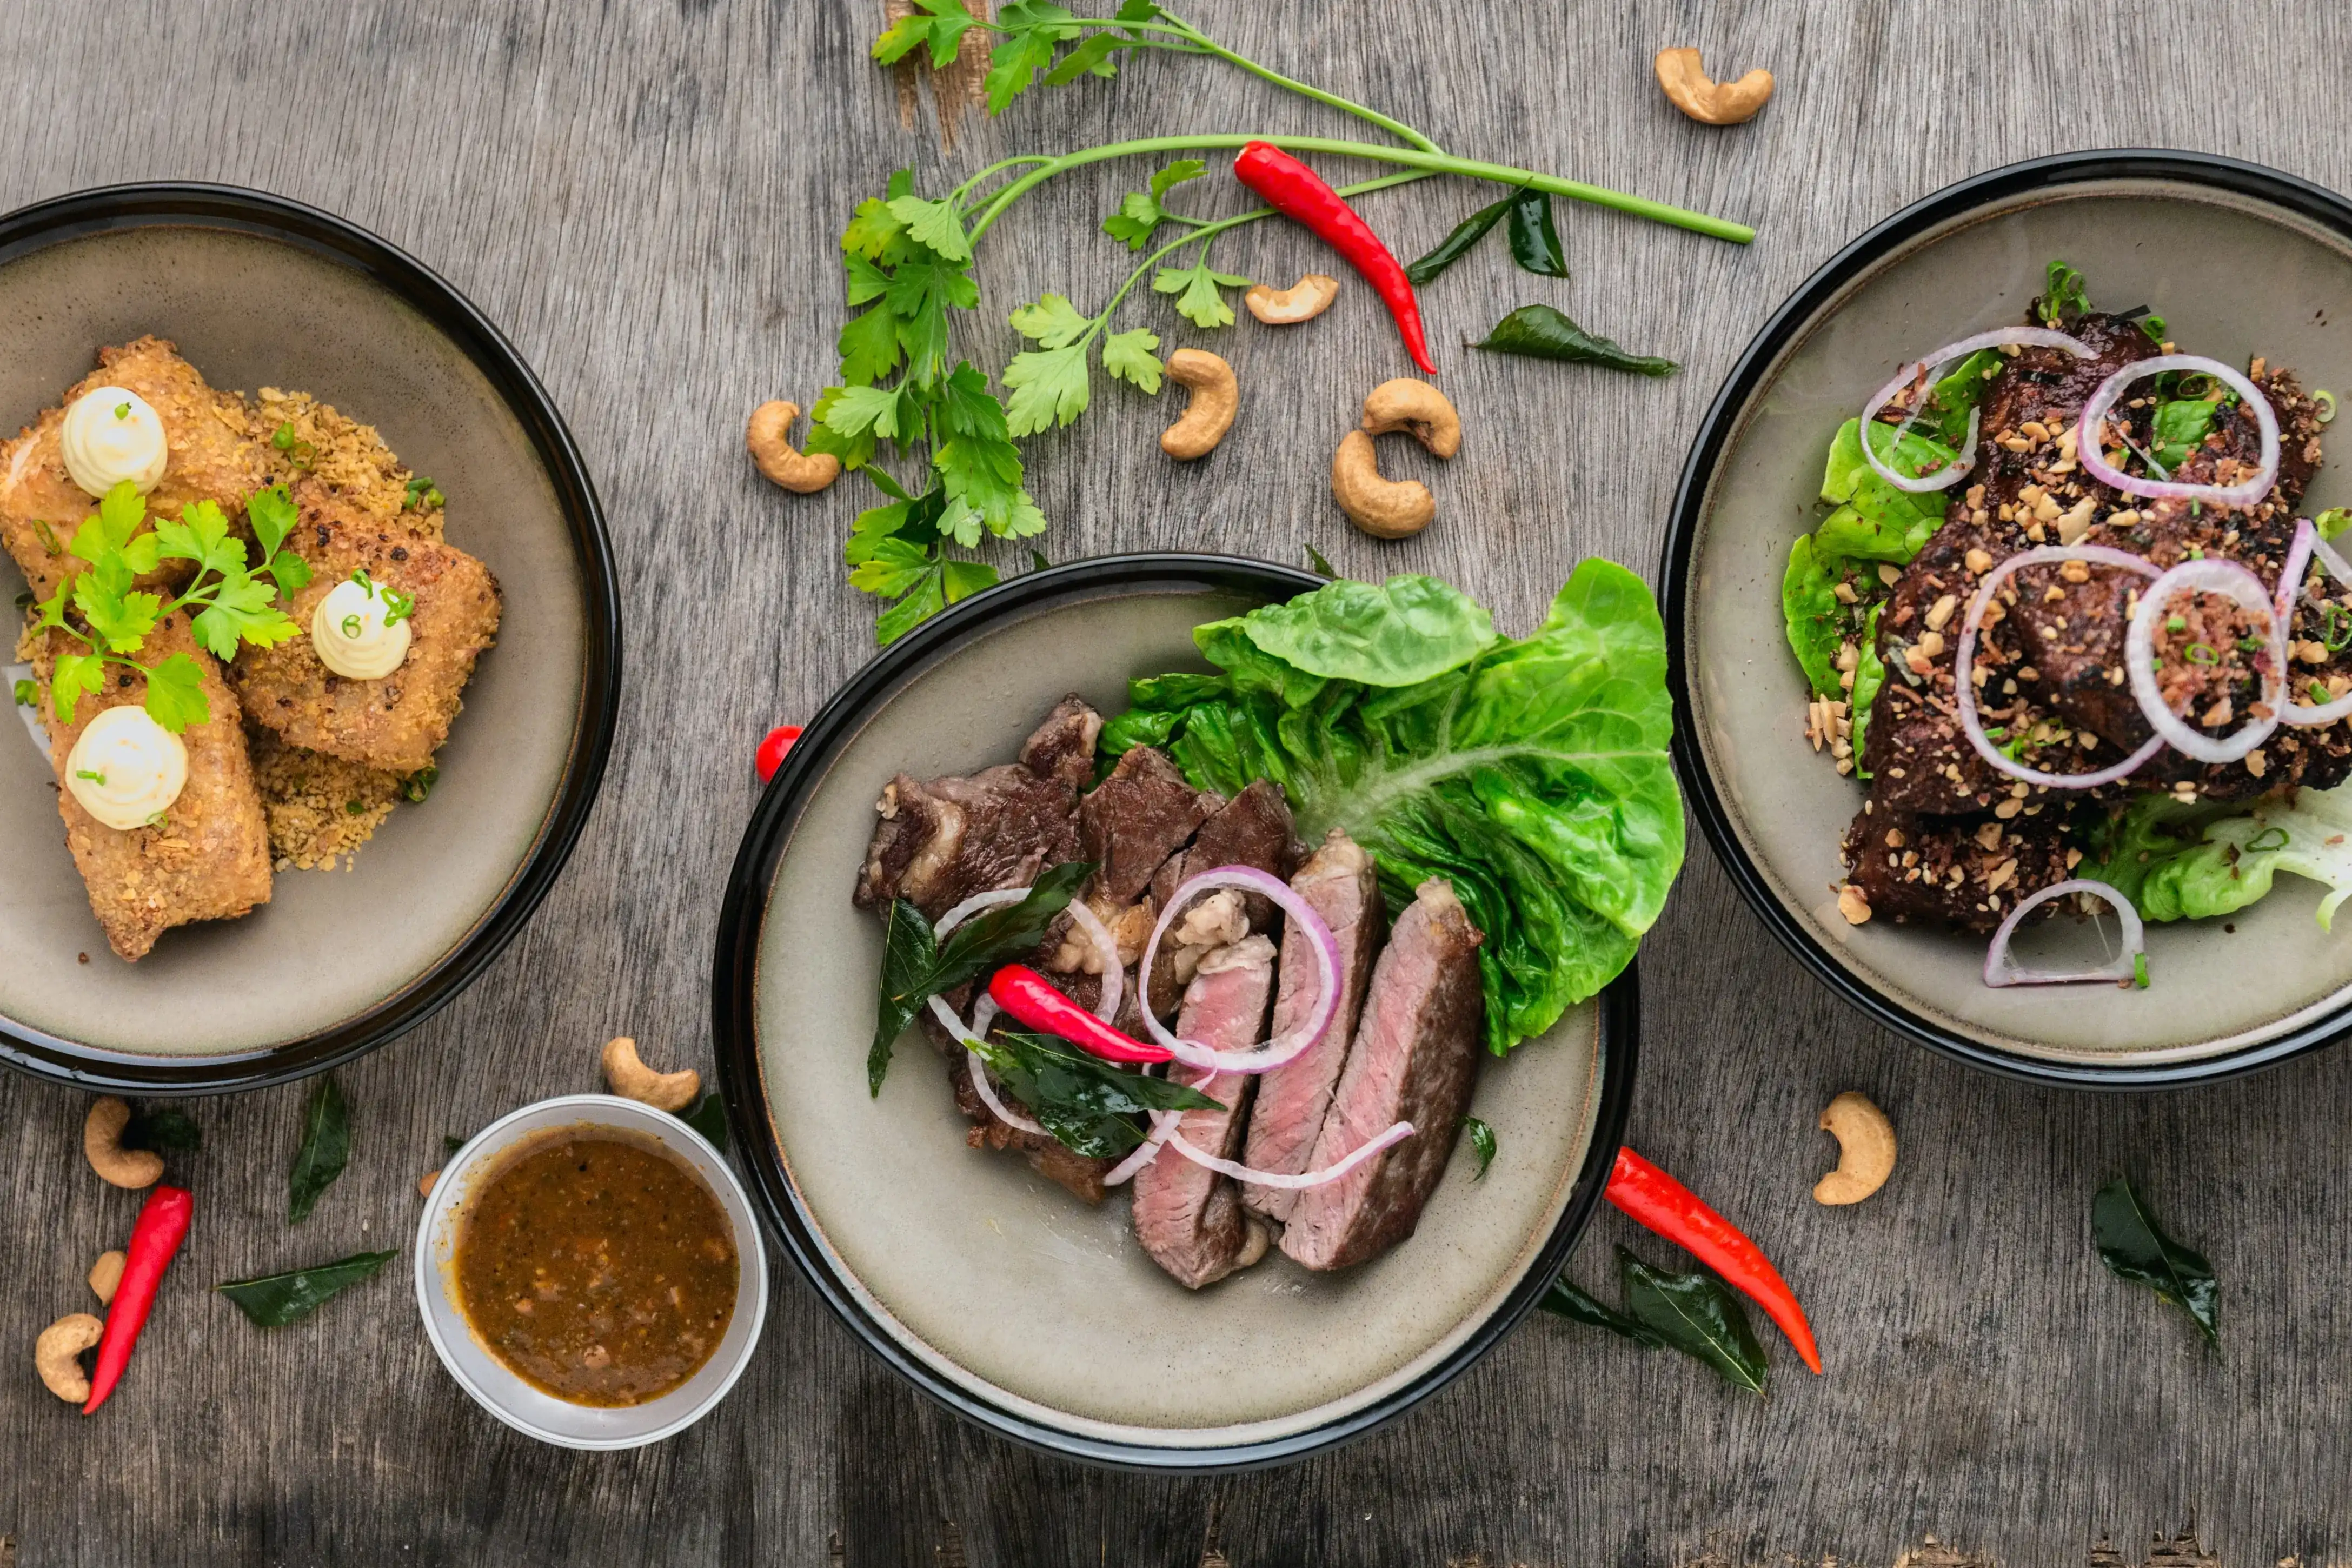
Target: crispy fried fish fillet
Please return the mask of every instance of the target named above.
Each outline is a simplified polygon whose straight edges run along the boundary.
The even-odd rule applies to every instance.
[[[165,432],[170,461],[161,483],[147,498],[150,517],[177,518],[189,502],[207,499],[218,505],[238,532],[244,532],[243,502],[267,482],[263,447],[251,432],[244,404],[236,395],[214,390],[168,341],[150,336],[99,351],[100,365],[0,450],[0,542],[22,567],[37,597],[46,598],[79,565],[64,550],[79,521],[96,510],[96,501],[73,482],[63,461],[59,438],[66,410],[83,395],[100,386],[116,385],[135,393],[156,409]],[[150,584],[184,583],[194,566],[186,561],[165,561],[151,577]]]
[[[404,774],[425,768],[443,743],[479,654],[493,645],[502,605],[496,578],[480,561],[441,542],[369,521],[320,487],[305,485],[295,491],[302,518],[287,543],[312,567],[313,578],[288,608],[303,633],[272,648],[245,648],[229,673],[252,717],[296,745]],[[308,635],[310,617],[324,595],[362,568],[375,581],[415,597],[411,649],[400,668],[378,681],[337,677],[319,659]]]
[[[224,682],[217,663],[196,643],[184,614],[174,613],[150,633],[141,657],[156,661],[187,652],[202,668],[211,719],[183,732],[190,766],[185,788],[158,825],[121,832],[92,819],[63,783],[71,752],[81,732],[100,711],[144,700],[143,683],[132,677],[79,700],[72,723],[60,722],[50,702],[50,677],[56,651],[78,648],[54,631],[37,644],[34,660],[42,715],[48,730],[68,843],[88,889],[92,910],[115,953],[128,962],[145,956],[163,931],[179,923],[240,917],[271,898],[271,869],[265,817],[257,791],[236,700]]]

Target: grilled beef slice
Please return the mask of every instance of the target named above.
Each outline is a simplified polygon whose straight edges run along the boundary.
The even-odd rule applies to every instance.
[[[1147,905],[1156,915],[1189,878],[1221,868],[1241,864],[1285,879],[1295,862],[1295,826],[1280,785],[1264,779],[1253,782],[1203,821],[1188,847],[1170,856],[1151,878]],[[1166,939],[1156,958],[1150,993],[1157,1015],[1164,1016],[1177,1005],[1192,971],[1175,941]],[[1244,930],[1272,931],[1277,911],[1272,901],[1260,893],[1236,891]]]
[[[1289,884],[1328,924],[1339,948],[1339,998],[1328,1026],[1302,1055],[1260,1077],[1243,1163],[1256,1169],[1294,1174],[1306,1171],[1339,1079],[1385,921],[1373,858],[1336,826]],[[1283,936],[1272,1036],[1284,1036],[1306,1020],[1321,989],[1312,942],[1295,927]],[[1286,1189],[1245,1185],[1242,1199],[1248,1208],[1286,1221],[1298,1194]]]
[[[860,909],[886,909],[895,898],[907,898],[932,921],[976,892],[1026,886],[1043,868],[1077,858],[1076,788],[1066,778],[1012,763],[972,774],[919,781],[902,772],[886,785],[877,807],[879,817],[852,899]],[[1070,728],[1099,727],[1099,718],[1066,699],[1024,744],[1023,754],[1058,768]]]
[[[1088,893],[1121,906],[1135,903],[1166,859],[1185,845],[1223,802],[1216,795],[1193,790],[1173,763],[1156,748],[1139,746],[1124,752],[1110,775],[1078,800],[1078,825],[1081,857],[1096,864]]]
[[[1063,699],[1024,744],[1019,763],[1042,777],[1056,779],[1076,791],[1085,790],[1094,777],[1096,743],[1104,722],[1100,715],[1075,692]]]
[[[1469,1102],[1480,1056],[1483,1001],[1476,950],[1483,940],[1444,879],[1423,882],[1412,905],[1400,917],[1372,973],[1363,1016],[1307,1168],[1320,1168],[1342,1158],[1401,1119],[1412,1122],[1417,1131],[1339,1179],[1299,1193],[1280,1245],[1286,1254],[1310,1269],[1334,1269],[1368,1260],[1411,1235],[1446,1164]]]
[[[1234,1180],[1202,1166],[1172,1147],[1165,1147],[1134,1177],[1133,1223],[1141,1246],[1164,1270],[1189,1289],[1200,1289],[1255,1260],[1265,1250],[1265,1232],[1243,1210]],[[1267,938],[1253,935],[1204,959],[1186,992],[1178,1026],[1181,1037],[1220,1049],[1243,1049],[1257,1040],[1274,989],[1276,951]],[[1181,1117],[1178,1131],[1193,1148],[1228,1159],[1240,1148],[1254,1078],[1244,1074],[1215,1074],[1197,1088],[1224,1109],[1187,1110]]]
[[[1089,1204],[1100,1204],[1105,1194],[1103,1178],[1117,1162],[1081,1155],[1050,1135],[1020,1130],[998,1119],[972,1087],[968,1053],[959,1044],[950,1054],[950,1078],[957,1106],[974,1125],[966,1132],[966,1142],[973,1149],[1018,1150],[1033,1168]],[[1000,1090],[1011,1109],[1024,1109]]]
[[[2065,817],[2054,810],[2041,810],[2033,816],[1992,817],[1924,816],[1879,808],[1856,815],[1843,846],[1851,883],[1866,900],[1874,916],[1901,922],[1939,922],[1980,932],[1993,930],[2020,899],[2069,876],[2071,852],[2064,837]]]

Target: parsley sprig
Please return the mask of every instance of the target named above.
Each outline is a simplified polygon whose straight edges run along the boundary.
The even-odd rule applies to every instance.
[[[244,644],[267,647],[289,640],[299,628],[275,601],[297,594],[310,579],[309,564],[280,546],[296,523],[298,510],[282,487],[267,488],[247,498],[246,513],[262,553],[259,565],[247,566],[246,542],[229,535],[226,515],[210,500],[188,503],[180,517],[146,529],[146,501],[134,484],[126,480],[114,486],[76,531],[66,549],[85,565],[38,606],[38,625],[79,640],[88,651],[59,653],[52,665],[51,698],[59,719],[70,724],[79,699],[103,689],[109,665],[136,672],[145,679],[144,709],[161,726],[175,734],[211,719],[200,666],[184,651],[150,664],[137,658],[149,635],[170,615],[186,612],[198,642],[225,662]],[[197,568],[184,590],[173,598],[134,585],[165,560],[194,561]]]

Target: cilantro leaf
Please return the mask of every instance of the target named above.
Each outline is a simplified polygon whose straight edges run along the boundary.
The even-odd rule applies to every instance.
[[[1221,289],[1247,288],[1253,280],[1245,277],[1213,272],[1204,254],[1195,267],[1189,268],[1162,268],[1154,278],[1152,287],[1157,293],[1180,295],[1175,306],[1180,314],[1204,330],[1232,325],[1236,318],[1222,296]]]
[[[953,434],[974,437],[986,441],[1003,441],[1008,433],[1004,406],[989,389],[985,374],[967,363],[961,363],[942,384],[938,408],[938,420],[942,428]]]
[[[1079,312],[1064,295],[1048,291],[1034,304],[1014,309],[1008,321],[1015,330],[1048,350],[1062,349],[1080,338],[1094,323]]]
[[[934,568],[925,573],[914,590],[877,618],[876,631],[877,646],[887,646],[944,607],[944,590],[941,571]]]
[[[1090,397],[1087,348],[1083,342],[1044,353],[1032,352],[1017,354],[1003,372],[1003,383],[1013,391],[1007,405],[1008,427],[1014,437],[1034,434],[1056,423],[1066,427],[1085,411]]]
[[[875,40],[871,52],[877,62],[892,65],[928,41],[932,68],[942,69],[955,60],[962,36],[977,24],[956,0],[916,0],[923,11],[902,18]]]
[[[842,261],[845,276],[845,304],[855,307],[882,297],[891,279],[876,263],[855,252],[845,252]]]
[[[224,577],[210,604],[194,616],[192,626],[198,640],[224,662],[235,658],[240,640],[263,647],[274,646],[295,636],[297,625],[275,605],[275,584],[257,579],[241,568]]]
[[[156,594],[137,592],[117,594],[103,592],[95,580],[96,574],[84,574],[78,581],[73,596],[75,605],[94,632],[114,653],[134,652],[157,624],[163,604]]]
[[[898,419],[901,399],[900,390],[855,386],[827,390],[813,414],[814,421],[846,438],[868,434],[895,440],[900,437]]]
[[[891,265],[905,256],[907,224],[890,210],[887,197],[870,197],[860,203],[840,238],[843,251],[871,260]]]
[[[982,516],[967,497],[950,495],[935,525],[941,535],[968,549],[978,546],[983,525]]]
[[[1108,79],[1117,76],[1118,63],[1113,57],[1116,52],[1135,47],[1131,41],[1109,31],[1099,31],[1088,37],[1066,55],[1046,74],[1047,85],[1065,85],[1088,74]]]
[[[97,565],[107,552],[122,550],[145,520],[146,501],[133,482],[126,479],[116,483],[101,500],[98,513],[83,521],[68,547],[72,554],[93,565]]]
[[[203,671],[188,653],[176,652],[156,666],[147,668],[146,710],[163,729],[175,734],[184,731],[188,725],[207,723],[210,720],[209,703],[205,692]]]
[[[1039,0],[1021,0],[999,12],[997,24],[1003,33],[993,44],[991,68],[984,80],[988,113],[999,115],[1014,99],[1033,86],[1038,71],[1051,64],[1057,44],[1079,32],[1068,11]]]
[[[154,531],[163,558],[196,561],[202,568],[224,569],[229,545],[235,544],[235,564],[241,569],[245,561],[244,542],[227,539],[228,521],[216,504],[207,500],[187,504],[178,521],[161,522]]]
[[[998,537],[1019,537],[1043,530],[1045,521],[1020,485],[1024,473],[1018,450],[1009,440],[959,437],[940,445],[932,457],[947,499],[963,500],[979,512],[983,526]]]
[[[843,323],[835,343],[841,359],[841,373],[845,383],[853,386],[868,386],[898,367],[901,359],[899,321],[887,304],[883,302]]]
[[[299,513],[288,492],[282,485],[263,488],[247,499],[246,512],[265,561],[273,555],[299,521]]]
[[[1108,335],[1104,340],[1102,353],[1104,368],[1113,378],[1126,380],[1145,393],[1155,394],[1160,390],[1164,366],[1154,352],[1161,342],[1157,334],[1144,328]]]
[[[301,557],[289,552],[280,552],[269,557],[268,570],[283,595],[289,601],[311,581],[312,572],[309,563]]]
[[[872,543],[864,559],[856,564],[848,580],[856,589],[887,597],[905,594],[931,570],[932,562],[928,550],[898,538],[885,538]]]
[[[995,584],[1000,579],[996,569],[982,562],[944,561],[941,564],[944,595],[947,604],[952,604]]]
[[[827,422],[838,400],[850,389],[837,386],[824,389],[811,411],[811,423],[803,447],[807,453],[834,455],[850,470],[864,468],[870,462],[877,442],[870,427],[845,436]]]
[[[60,653],[55,658],[50,679],[51,700],[54,710],[61,722],[73,723],[76,705],[81,696],[100,693],[105,683],[103,658],[94,654]]]
[[[1150,195],[1155,199],[1163,198],[1175,185],[1202,177],[1206,173],[1206,163],[1201,159],[1185,158],[1175,160],[1154,174],[1149,183]],[[1152,15],[1157,16],[1157,9],[1154,5]]]
[[[908,237],[935,252],[940,258],[950,262],[968,262],[972,255],[960,218],[952,203],[945,200],[933,201],[909,195],[894,197],[887,204],[891,214],[905,223]]]
[[[1123,199],[1119,212],[1104,220],[1104,230],[1133,249],[1139,250],[1168,216],[1161,200],[1175,184],[1202,176],[1206,166],[1201,159],[1178,159],[1153,174],[1147,193],[1129,193]]]

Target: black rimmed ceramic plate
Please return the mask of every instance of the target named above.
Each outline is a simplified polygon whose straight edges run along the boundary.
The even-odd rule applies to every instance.
[[[556,410],[513,348],[460,295],[410,257],[334,216],[260,193],[204,185],[156,184],[95,189],[0,216],[0,426],[14,431],[92,368],[99,347],[151,333],[172,340],[214,386],[255,394],[264,385],[304,391],[376,428],[404,463],[445,490],[448,541],[488,562],[504,590],[499,645],[480,660],[425,804],[398,807],[348,870],[280,871],[269,904],[243,919],[173,929],[135,965],[108,950],[65,845],[49,764],[11,720],[0,741],[0,1059],[48,1079],[152,1093],[253,1087],[319,1069],[396,1037],[457,994],[510,939],[548,889],[577,837],[599,784],[617,711],[621,631],[609,543],[590,479]],[[14,565],[0,556],[0,590],[13,599],[22,584]]]
[[[897,1371],[952,1408],[1020,1441],[1086,1459],[1145,1468],[1201,1470],[1280,1462],[1347,1440],[1400,1414],[1468,1366],[1523,1316],[1559,1271],[1598,1199],[1622,1132],[1634,1067],[1635,991],[1631,973],[1542,1037],[1484,1066],[1472,1110],[1496,1128],[1503,1152],[1482,1182],[1457,1154],[1412,1238],[1370,1265],[1315,1276],[1278,1257],[1194,1294],[1165,1277],[1133,1241],[1124,1194],[1091,1209],[1008,1155],[971,1150],[936,1053],[909,1040],[877,1098],[868,1098],[864,1070],[881,947],[879,922],[849,902],[884,784],[900,769],[923,776],[969,772],[1010,759],[1041,716],[1071,689],[1116,714],[1131,676],[1205,667],[1192,644],[1193,626],[1317,586],[1320,579],[1262,563],[1193,555],[1134,555],[1032,573],[963,602],[890,647],[811,723],[761,799],[730,878],[713,979],[719,1071],[757,1192],[786,1249],[838,1315]]]
[[[1835,256],[1776,313],[1738,362],[1699,432],[1679,491],[1663,565],[1677,763],[1706,833],[1745,894],[1779,937],[1823,979],[1888,1026],[1974,1064],[2042,1080],[2122,1087],[2184,1082],[2241,1072],[2335,1039],[2352,1023],[2352,933],[2317,927],[2318,884],[2282,876],[2271,896],[2231,918],[2148,928],[2151,987],[1985,987],[1983,940],[1878,921],[1851,927],[1836,909],[1841,838],[1863,795],[1805,742],[1806,686],[1785,638],[1779,588],[1792,541],[1821,515],[1815,500],[1829,438],[1904,362],[1975,331],[2021,322],[2053,258],[2084,272],[2095,304],[2154,309],[2183,350],[2241,364],[2254,354],[2296,368],[2305,387],[2352,388],[2352,204],[2310,184],[2252,165],[2184,153],[2126,151],[2077,153],[2011,166],[1964,181],[1886,220]],[[2319,476],[2304,504],[2315,510],[2352,500],[2337,462]]]

